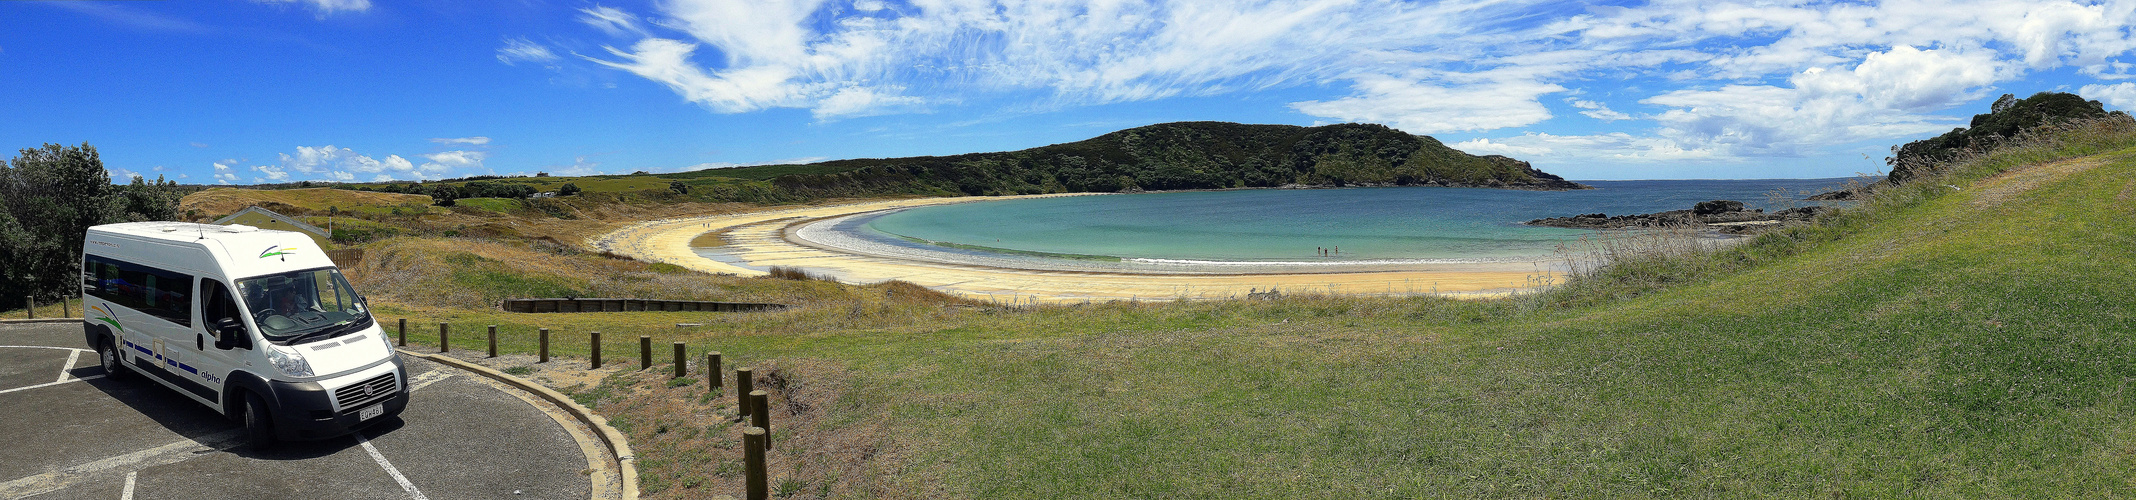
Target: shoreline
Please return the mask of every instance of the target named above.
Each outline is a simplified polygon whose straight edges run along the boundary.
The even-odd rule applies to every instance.
[[[1517,257],[1450,259],[1373,259],[1369,260],[1273,261],[1170,259],[1089,255],[1063,256],[1009,249],[1005,251],[951,242],[904,243],[868,236],[861,227],[874,218],[907,209],[895,208],[788,222],[780,235],[790,242],[823,250],[892,259],[914,260],[1002,270],[1043,271],[1130,275],[1259,276],[1291,274],[1330,274],[1418,270],[1448,266],[1503,269],[1508,266],[1524,268],[1553,263],[1558,259],[1539,257]],[[1092,259],[1088,257],[1105,257],[1112,260]]]
[[[1076,193],[1062,194],[885,200],[644,221],[589,239],[589,246],[648,261],[668,263],[703,272],[758,276],[771,266],[797,267],[855,284],[902,280],[961,297],[1005,303],[1069,303],[1117,300],[1187,300],[1243,298],[1273,289],[1293,294],[1490,297],[1523,292],[1560,280],[1564,272],[1544,259],[1488,263],[1443,262],[1342,270],[1203,273],[1190,274],[998,267],[865,254],[798,243],[785,236],[789,227],[865,213],[930,205],[1045,197],[1103,195]],[[713,231],[722,233],[717,258],[699,254],[690,241]]]

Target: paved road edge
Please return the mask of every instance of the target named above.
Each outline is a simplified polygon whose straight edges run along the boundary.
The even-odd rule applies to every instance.
[[[441,354],[419,353],[401,349],[399,353],[449,365],[500,381],[536,395],[563,409],[595,431],[596,435],[610,451],[620,470],[623,500],[635,500],[639,498],[638,475],[634,465],[635,459],[624,435],[609,425],[605,418],[594,413],[574,400],[550,388],[483,366]]]

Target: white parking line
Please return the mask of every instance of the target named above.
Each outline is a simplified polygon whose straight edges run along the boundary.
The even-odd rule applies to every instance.
[[[103,374],[98,374],[87,377],[77,378],[60,381],[22,387],[10,389],[0,390],[0,394],[2,394],[64,384],[99,379],[107,376]]]
[[[77,465],[59,470],[0,483],[0,498],[21,498],[55,491],[75,485],[99,473],[124,467],[129,471],[136,471],[150,467],[181,462],[198,456],[201,452],[233,448],[242,442],[240,429],[211,434],[197,439],[187,439],[157,447]]]
[[[61,347],[43,346],[0,345],[0,349],[11,348],[19,348],[65,350],[70,352],[66,365],[62,368],[59,379],[55,382],[36,385],[0,390],[1,394],[57,385],[70,382],[91,380],[104,377],[104,375],[97,375],[81,378],[71,378],[68,372],[81,354],[90,350],[82,349]]]
[[[80,355],[83,351],[73,349],[70,353],[55,382],[67,382],[70,378],[70,372]]]
[[[405,477],[366,439],[359,433],[354,435],[361,446],[396,482],[416,500],[428,500],[428,498]]]
[[[435,369],[412,377],[408,382],[410,392],[420,389],[449,377],[453,376],[441,369]]]
[[[116,469],[128,470],[125,498],[130,498],[133,483],[138,471],[151,467],[178,463],[203,455],[209,451],[227,450],[243,444],[242,429],[234,429],[126,454],[80,464],[62,469],[0,483],[0,498],[23,498],[65,489],[90,479],[95,475]],[[416,500],[429,500],[380,454],[359,432],[354,435],[366,451]],[[433,370],[410,378],[410,393],[453,375],[442,370]],[[0,391],[0,394],[106,377],[100,374],[91,376]],[[38,346],[0,346],[0,348],[17,347],[68,349]],[[70,349],[78,353],[86,350]]]
[[[129,471],[126,476],[122,492],[121,500],[132,500],[137,479],[138,471]]]

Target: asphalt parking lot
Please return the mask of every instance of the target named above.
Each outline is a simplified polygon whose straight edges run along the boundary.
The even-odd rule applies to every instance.
[[[239,426],[210,409],[140,376],[108,378],[84,343],[79,323],[61,324],[0,324],[0,499],[208,499],[369,498],[389,499],[530,498],[587,499],[605,474],[585,430],[513,389],[464,371],[405,355],[413,390],[407,411],[350,436],[320,441],[285,443],[261,453],[244,446]]]

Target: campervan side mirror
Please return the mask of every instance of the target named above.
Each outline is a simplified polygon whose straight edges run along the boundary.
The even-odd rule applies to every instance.
[[[216,323],[216,332],[219,336],[214,346],[221,350],[228,350],[240,348],[248,349],[252,347],[242,322],[235,318],[224,318]]]

